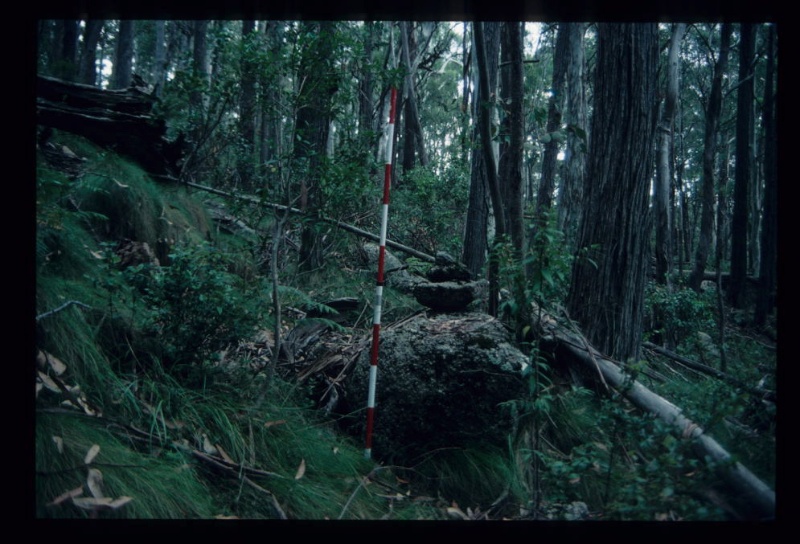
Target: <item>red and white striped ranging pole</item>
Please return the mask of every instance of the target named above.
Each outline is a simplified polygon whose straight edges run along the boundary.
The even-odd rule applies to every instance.
[[[375,393],[377,373],[379,340],[380,336],[382,303],[382,294],[384,283],[384,272],[385,250],[388,221],[388,211],[392,169],[392,153],[397,91],[395,87],[391,87],[391,96],[389,121],[387,129],[385,173],[383,192],[382,210],[377,278],[374,305],[373,329],[369,376],[369,387],[367,409],[366,442],[365,456],[368,460],[371,456],[372,444],[372,434],[374,425]]]

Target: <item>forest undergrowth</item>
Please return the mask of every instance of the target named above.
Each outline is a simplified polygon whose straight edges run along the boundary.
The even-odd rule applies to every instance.
[[[345,435],[318,407],[317,391],[295,377],[286,361],[274,360],[269,351],[276,329],[272,279],[260,248],[270,240],[226,231],[208,216],[207,196],[155,182],[136,166],[77,137],[59,133],[58,142],[86,159],[77,175],[57,169],[40,155],[37,159],[36,326],[35,510],[37,518],[82,518],[434,520],[462,519],[734,520],[738,508],[714,474],[713,466],[693,454],[690,443],[650,415],[639,412],[617,393],[599,395],[556,368],[552,357],[530,341],[531,303],[557,310],[572,259],[562,253],[555,229],[544,229],[533,272],[521,281],[510,264],[505,269],[505,318],[518,332],[531,362],[526,372],[530,394],[507,405],[518,417],[517,431],[503,447],[432,451],[413,466],[386,466],[364,458],[359,438]],[[776,485],[775,404],[646,349],[643,360],[629,368],[631,375],[679,407],[764,481]],[[651,287],[647,306],[658,315],[647,338],[668,339],[673,352],[717,369],[724,365],[729,377],[775,391],[776,355],[774,341],[747,328],[745,319],[727,309],[723,344],[719,344],[717,305],[712,286],[699,295],[683,288],[677,275],[670,290]],[[330,317],[325,301],[346,295],[370,305],[375,272],[354,263],[353,240],[333,230],[326,268],[311,275],[298,273],[291,248],[282,243],[279,296],[284,310],[277,328],[284,335],[313,307]],[[405,216],[424,218],[409,226],[427,243],[436,239],[422,201],[400,197]],[[387,288],[384,320],[396,321],[420,309],[412,298]],[[364,314],[343,333],[365,337],[371,324]],[[256,232],[268,232],[273,216],[263,215],[252,225]],[[452,216],[444,218],[447,240],[453,238]],[[416,184],[433,191],[431,180],[421,175]],[[135,250],[142,253],[134,264],[126,260]],[[260,348],[241,351],[242,343]]]

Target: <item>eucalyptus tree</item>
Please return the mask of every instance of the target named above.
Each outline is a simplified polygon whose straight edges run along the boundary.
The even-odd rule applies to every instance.
[[[77,78],[78,82],[82,83],[86,85],[96,86],[98,82],[97,56],[97,48],[101,33],[104,21],[99,19],[90,19],[85,22],[83,37],[81,44]]]
[[[705,108],[705,132],[703,145],[701,198],[702,204],[699,239],[695,255],[694,265],[688,281],[690,287],[699,293],[707,261],[713,233],[715,196],[714,169],[717,145],[718,131],[722,102],[722,95],[723,77],[726,71],[732,30],[732,24],[723,22],[720,34],[720,47],[714,67],[711,88]]]
[[[644,293],[651,219],[648,212],[648,201],[654,154],[656,79],[658,60],[658,25],[649,23],[623,24],[600,23],[598,27],[598,44],[593,113],[587,177],[591,182],[586,185],[586,200],[582,215],[578,246],[579,253],[573,267],[567,306],[571,318],[577,321],[591,343],[604,353],[623,361],[638,360],[643,324]]]
[[[479,119],[473,126],[472,134],[470,183],[468,205],[466,214],[462,260],[473,275],[478,278],[484,266],[488,244],[487,237],[489,210],[487,187],[487,153],[493,153],[490,137],[484,139]],[[500,23],[487,22],[482,24],[485,50],[485,68],[479,68],[475,61],[477,56],[475,42],[472,47],[473,70],[475,75],[471,79],[479,82],[478,69],[486,70],[488,89],[484,90],[480,83],[473,90],[472,110],[473,116],[478,120],[482,112],[493,105],[489,98],[496,95],[500,38]],[[487,122],[491,122],[490,115]]]
[[[758,326],[763,326],[776,301],[777,279],[777,151],[776,109],[777,99],[774,82],[776,76],[777,34],[774,23],[767,28],[766,70],[763,103],[764,163],[764,206],[761,221],[761,254],[759,276],[759,282],[754,315],[754,323]]]
[[[135,21],[126,19],[119,21],[119,25],[113,69],[111,87],[115,89],[124,89],[130,86],[132,75],[132,66],[134,55],[134,43]]]
[[[258,65],[256,58],[259,36],[256,30],[256,24],[253,19],[242,20],[240,57],[241,75],[241,88],[239,98],[239,133],[242,145],[238,157],[238,172],[242,187],[246,190],[251,190],[255,171],[256,156],[255,152],[256,136],[256,101],[257,69]]]
[[[586,100],[584,80],[585,65],[584,48],[584,37],[585,23],[564,23],[568,42],[567,49],[566,105],[565,118],[567,135],[561,181],[558,194],[557,210],[558,218],[558,229],[564,233],[568,248],[574,248],[576,228],[580,215],[586,157],[588,128],[587,123]]]
[[[672,212],[670,201],[672,173],[670,165],[674,139],[674,119],[678,99],[679,81],[679,59],[680,47],[686,27],[685,23],[677,23],[673,25],[667,59],[667,72],[661,118],[658,127],[658,145],[654,191],[654,207],[656,238],[655,256],[656,260],[656,282],[663,284],[669,283],[668,277],[672,267]]]
[[[523,43],[524,23],[510,22],[503,25],[501,33],[503,70],[501,79],[502,83],[501,99],[505,113],[500,130],[502,140],[499,167],[500,179],[503,195],[505,217],[513,248],[518,259],[522,259],[525,246],[525,239],[523,213],[522,173],[524,134],[523,100],[524,96],[523,57]]]
[[[489,192],[495,224],[495,232],[490,250],[488,275],[489,283],[489,294],[488,311],[490,315],[496,316],[498,308],[499,282],[499,266],[497,252],[497,246],[507,233],[505,214],[497,168],[497,161],[492,148],[490,100],[485,100],[479,108],[478,124],[481,139]],[[476,52],[479,85],[482,97],[490,97],[488,65],[483,28],[483,23],[477,22],[474,27],[474,45]]]
[[[754,78],[753,66],[755,54],[755,43],[756,25],[744,22],[740,27],[739,72],[737,95],[736,146],[736,161],[734,195],[734,207],[731,231],[731,270],[727,293],[728,301],[737,309],[744,306],[744,293],[747,268],[747,244],[749,200],[749,187],[753,179],[754,114],[753,104],[754,96]]]
[[[303,41],[298,79],[301,83],[297,99],[294,151],[300,181],[301,209],[307,212],[310,219],[304,226],[301,234],[300,261],[301,270],[308,271],[319,269],[323,262],[322,239],[314,220],[318,217],[322,207],[320,185],[320,178],[325,175],[325,160],[322,152],[325,148],[333,112],[332,108],[334,95],[338,89],[338,75],[334,68],[335,39],[336,23],[331,21],[302,22],[299,39]]]
[[[556,30],[557,34],[553,62],[552,80],[549,93],[547,118],[541,176],[537,194],[535,220],[532,227],[531,240],[535,239],[535,231],[545,227],[547,216],[551,210],[555,187],[556,179],[557,162],[561,140],[562,114],[564,107],[564,89],[567,69],[568,41],[568,30],[565,23],[559,23]]]

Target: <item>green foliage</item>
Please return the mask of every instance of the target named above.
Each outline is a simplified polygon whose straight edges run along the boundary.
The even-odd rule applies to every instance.
[[[704,331],[713,332],[716,326],[713,313],[716,302],[712,293],[708,292],[697,293],[691,289],[683,287],[670,288],[650,281],[646,288],[646,306],[651,309],[653,315],[660,316],[661,325],[649,332],[653,334],[663,335],[669,334],[674,344],[678,345],[691,337],[697,338],[697,331]]]
[[[228,264],[226,257],[207,243],[192,247],[178,247],[170,256],[171,266],[155,268],[145,265],[127,268],[126,273],[129,280],[140,292],[148,310],[143,326],[146,333],[157,339],[162,349],[160,358],[165,368],[182,372],[211,361],[212,354],[250,335],[259,318],[255,301],[243,287],[241,279],[225,271]]]
[[[445,251],[454,255],[460,254],[463,223],[463,211],[467,207],[469,181],[465,172],[455,168],[448,169],[443,175],[436,175],[432,169],[419,167],[406,173],[397,190],[393,191],[389,214],[390,227],[392,238],[429,254],[434,254],[438,251]]]

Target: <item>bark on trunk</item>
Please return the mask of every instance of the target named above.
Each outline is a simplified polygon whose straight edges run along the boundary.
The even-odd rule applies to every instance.
[[[475,278],[480,276],[485,263],[488,242],[487,238],[489,209],[487,189],[488,185],[482,142],[477,122],[473,126],[471,140],[478,145],[471,145],[471,167],[468,206],[466,217],[462,260]],[[500,23],[490,22],[484,24],[484,29],[489,77],[490,94],[496,93],[498,57],[500,41]],[[473,117],[477,119],[484,101],[479,84],[473,92],[472,109]],[[475,75],[477,75],[477,68],[473,68]],[[476,54],[473,46],[473,57]],[[487,146],[491,147],[487,141]]]
[[[583,80],[584,66],[584,49],[583,45],[584,23],[565,23],[568,36],[566,123],[568,127],[564,163],[564,172],[558,198],[558,229],[564,233],[567,247],[574,250],[576,240],[578,223],[580,216],[586,158],[588,129],[586,115],[586,103]]]
[[[720,112],[722,108],[722,77],[727,69],[728,61],[728,55],[733,27],[730,23],[723,23],[720,38],[720,45],[719,56],[714,67],[714,78],[711,83],[711,92],[706,109],[706,130],[703,142],[703,181],[702,192],[703,206],[700,221],[700,237],[694,259],[694,267],[689,278],[689,287],[700,293],[700,286],[708,259],[708,255],[714,228],[714,160],[716,156],[717,140]]]
[[[764,199],[764,207],[762,219],[761,257],[759,274],[760,284],[757,296],[754,321],[757,326],[763,326],[776,301],[777,277],[777,159],[776,154],[777,134],[775,122],[775,105],[777,101],[774,92],[775,53],[777,50],[775,26],[770,26],[768,35],[766,79],[764,94],[764,102],[763,123],[765,139],[764,156],[764,176],[765,180]]]
[[[592,132],[588,171],[587,199],[582,218],[578,258],[573,266],[571,286],[567,303],[570,314],[579,322],[587,337],[603,351],[620,360],[638,359],[642,332],[645,277],[649,263],[648,252],[650,221],[648,210],[649,188],[653,165],[653,139],[656,117],[655,106],[656,74],[658,58],[657,24],[600,24]]]
[[[503,79],[503,89],[502,94],[507,107],[506,115],[500,133],[508,136],[508,143],[500,159],[500,179],[502,184],[507,213],[507,223],[512,243],[518,259],[522,258],[524,250],[524,227],[522,197],[522,166],[524,134],[523,99],[524,95],[523,82],[523,29],[519,23],[505,23],[503,29],[503,41],[504,57],[510,64],[504,68],[508,73]]]
[[[667,284],[672,265],[672,217],[670,205],[671,172],[670,161],[672,146],[674,117],[678,95],[679,61],[680,44],[687,25],[678,22],[673,29],[668,57],[668,71],[665,96],[661,122],[659,126],[659,146],[656,181],[654,191],[654,204],[656,231],[656,281],[661,284]]]
[[[496,229],[493,243],[494,247],[507,232],[504,217],[504,211],[494,154],[491,148],[490,105],[488,101],[479,107],[480,116],[478,120],[483,150]],[[476,22],[475,27],[475,44],[481,96],[490,97],[487,60],[482,22]],[[488,278],[490,282],[488,311],[494,318],[497,314],[498,296],[499,292],[498,281],[499,267],[494,250],[490,250],[490,257]]]
[[[755,25],[751,23],[741,24],[741,34],[739,66],[739,84],[737,100],[736,153],[736,163],[734,193],[734,208],[731,229],[731,280],[727,294],[728,301],[736,308],[742,308],[744,304],[744,293],[747,268],[748,213],[749,207],[748,199],[749,187],[752,182],[753,131],[754,119],[753,103],[754,95],[753,60],[755,52]]]
[[[564,102],[564,95],[563,91],[567,72],[568,38],[568,32],[566,25],[562,23],[558,27],[554,56],[554,64],[548,110],[548,118],[546,126],[546,131],[551,140],[545,144],[542,162],[542,170],[537,199],[536,212],[530,236],[531,243],[535,240],[537,230],[546,228],[547,215],[551,208],[555,184],[560,138],[555,138],[551,135],[561,128]]]

